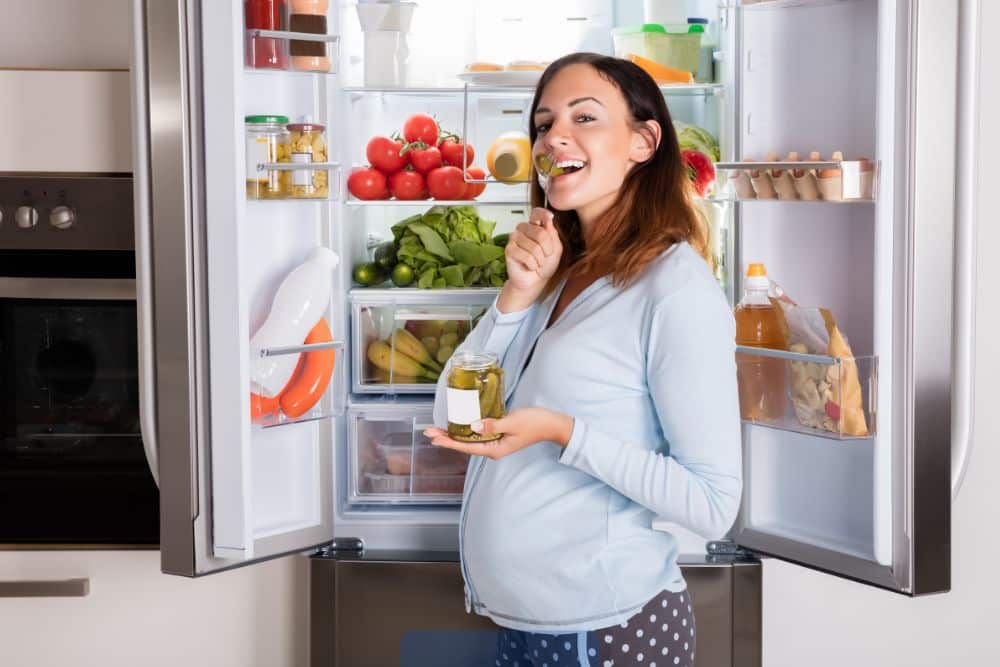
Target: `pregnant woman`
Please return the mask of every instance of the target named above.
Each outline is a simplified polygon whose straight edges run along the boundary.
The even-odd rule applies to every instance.
[[[534,154],[550,156],[564,172],[548,182],[549,211],[540,207],[545,193],[533,182],[531,222],[518,225],[505,251],[509,277],[497,299],[458,351],[496,353],[505,372],[508,414],[472,424],[478,434],[504,434],[494,442],[458,443],[439,427],[425,431],[435,444],[471,454],[460,522],[460,549],[468,608],[501,625],[495,664],[504,666],[621,665],[692,666],[695,654],[695,618],[677,558],[677,538],[650,525],[657,516],[714,540],[724,535],[734,520],[741,497],[741,453],[732,314],[706,260],[706,235],[692,204],[679,147],[661,91],[648,75],[629,61],[581,52],[554,61],[542,75],[531,108],[530,131]],[[447,423],[446,370],[437,388],[435,424]]]

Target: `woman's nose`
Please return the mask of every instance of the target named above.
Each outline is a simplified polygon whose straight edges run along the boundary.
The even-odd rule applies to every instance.
[[[570,141],[567,124],[556,121],[551,126],[545,136],[545,143],[549,149],[553,149],[567,146]]]

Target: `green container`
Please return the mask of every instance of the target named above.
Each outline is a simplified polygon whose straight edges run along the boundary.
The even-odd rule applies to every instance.
[[[616,57],[625,58],[629,54],[637,55],[666,66],[690,72],[694,74],[698,71],[700,50],[704,26],[700,24],[665,27],[659,24],[644,24],[640,26],[630,26],[615,28],[612,32]]]

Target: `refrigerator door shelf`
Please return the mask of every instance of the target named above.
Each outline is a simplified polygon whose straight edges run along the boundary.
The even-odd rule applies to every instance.
[[[415,505],[454,506],[460,505],[469,456],[431,445],[422,432],[431,425],[433,406],[431,401],[410,402],[353,404],[348,413],[348,504],[354,507],[368,505]]]
[[[307,33],[278,30],[248,29],[245,34],[245,60],[246,71],[255,73],[270,72],[292,72],[312,74],[333,75],[338,74],[339,49],[340,39],[339,35]],[[315,43],[315,52],[308,55],[292,55],[290,41]]]
[[[761,426],[826,438],[841,439],[872,438],[875,434],[875,419],[877,400],[877,358],[873,356],[835,357],[750,347],[738,347],[736,356],[742,414],[745,421]],[[780,414],[764,416],[759,408],[761,398],[766,398],[768,393],[774,394],[783,408]]]
[[[398,290],[351,290],[352,337],[352,391],[363,394],[434,394],[438,375],[452,353],[461,343],[494,299],[497,291],[490,289],[425,290],[406,288]]]
[[[261,350],[260,357],[299,355],[295,373],[280,398],[262,399],[251,392],[251,418],[254,428],[267,429],[299,423],[334,418],[343,414],[344,406],[335,389],[340,383],[338,377],[346,366],[342,354],[344,347],[343,341],[334,341],[326,343],[316,343]],[[325,350],[333,350],[332,368],[327,371],[323,366],[327,361],[316,354]],[[314,402],[307,410],[301,404],[308,404]],[[322,381],[328,371],[329,379]],[[303,402],[296,406],[295,400]],[[321,393],[317,399],[315,393]]]
[[[854,1],[856,0],[730,0],[721,6],[726,9],[758,10],[777,9],[818,7]]]
[[[837,161],[760,161],[720,162],[715,164],[717,175],[717,190],[720,199],[747,201],[800,201],[833,203],[852,202],[872,203],[876,200],[879,169],[879,163],[859,160]],[[793,172],[804,172],[799,176]]]

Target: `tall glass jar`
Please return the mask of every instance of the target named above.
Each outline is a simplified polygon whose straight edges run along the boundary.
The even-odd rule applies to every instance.
[[[290,191],[290,172],[273,169],[258,171],[258,165],[264,163],[290,162],[290,134],[286,127],[288,120],[287,116],[269,115],[253,115],[245,117],[246,131],[246,191],[248,199],[267,199],[287,197]]]
[[[451,370],[447,379],[448,434],[452,439],[465,442],[481,442],[501,439],[502,434],[481,435],[472,430],[471,423],[486,418],[498,419],[504,416],[504,376],[496,354],[462,351],[451,356]]]
[[[325,126],[317,124],[306,118],[301,123],[288,124],[290,147],[290,162],[295,163],[319,163],[326,162],[328,153],[324,132]],[[328,171],[324,170],[301,169],[291,172],[290,196],[297,198],[326,198],[329,191]]]

